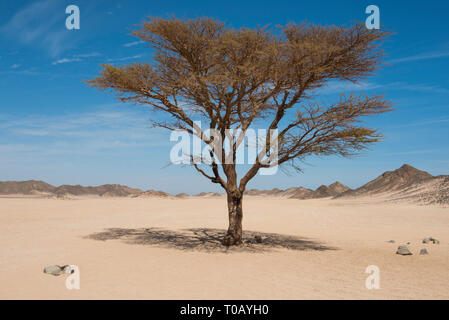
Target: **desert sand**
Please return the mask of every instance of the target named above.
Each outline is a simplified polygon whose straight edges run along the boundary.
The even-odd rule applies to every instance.
[[[226,200],[222,197],[177,199],[127,198],[81,198],[69,200],[18,197],[0,197],[0,299],[7,299],[449,299],[449,208],[373,202],[368,199],[323,199],[303,200],[246,196],[244,200],[244,227],[246,238],[251,239],[257,234],[261,234],[264,240],[263,244],[251,243],[227,250],[219,245],[218,238],[227,226]],[[54,276],[43,273],[43,268],[55,264],[76,264],[80,271],[80,290],[68,290],[65,286],[66,275]],[[377,265],[380,271],[380,289],[367,290],[365,286],[366,268],[370,265]],[[395,254],[398,245],[408,243],[413,255],[402,256]],[[422,239],[429,236],[439,239],[441,244],[422,244]],[[429,255],[418,255],[420,248],[427,248]]]

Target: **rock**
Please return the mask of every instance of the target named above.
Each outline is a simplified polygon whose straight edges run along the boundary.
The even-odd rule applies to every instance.
[[[424,249],[421,249],[419,254],[421,255],[425,255],[428,254],[428,253],[427,249],[423,248]]]
[[[55,275],[53,276],[58,276],[63,273],[63,267],[61,267],[57,265],[53,265],[51,266],[45,267],[43,272],[45,273]]]
[[[75,272],[75,270],[69,265],[65,265],[62,270],[63,270],[63,273],[67,274],[71,274]]]
[[[398,247],[396,254],[405,255],[412,255],[412,254],[409,249],[406,245],[402,245]]]
[[[433,243],[434,244],[439,244],[440,242],[440,241],[434,238],[430,237],[424,239],[421,241],[425,244]]]
[[[410,245],[410,242],[405,243],[408,245]]]
[[[386,241],[389,243],[395,243],[395,240],[388,240],[390,241]]]
[[[255,236],[254,238],[256,242],[260,244],[261,242],[262,244],[262,240],[263,241],[261,236]]]

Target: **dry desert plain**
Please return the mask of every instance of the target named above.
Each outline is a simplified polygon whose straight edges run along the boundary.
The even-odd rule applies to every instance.
[[[256,234],[262,235],[262,245],[251,241],[238,248],[224,249],[218,242],[227,225],[226,201],[224,197],[206,198],[169,199],[111,198],[87,197],[69,200],[9,196],[0,199],[0,299],[449,299],[449,208],[393,203],[381,203],[372,199],[321,199],[303,200],[248,196],[244,200],[244,226],[246,240],[252,240]],[[55,264],[78,265],[80,273],[80,290],[68,290],[65,285],[66,275],[54,276],[43,273],[43,268]],[[378,266],[380,271],[380,289],[368,290],[365,286],[368,265]],[[403,256],[395,254],[398,245],[408,243],[413,255]],[[431,235],[440,240],[440,244],[422,244],[422,239]],[[420,248],[427,248],[429,255],[418,255]]]

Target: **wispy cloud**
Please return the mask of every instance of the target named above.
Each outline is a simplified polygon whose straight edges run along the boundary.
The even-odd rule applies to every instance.
[[[87,58],[101,56],[101,54],[96,52],[92,52],[94,53],[80,54],[76,54],[69,58],[65,58],[59,59],[51,63],[54,65],[66,63],[77,62],[81,61]]]
[[[339,81],[331,81],[325,86],[316,90],[316,94],[336,94],[340,93],[349,92],[366,91],[375,89],[383,87],[384,85],[370,82],[360,82],[356,83]]]
[[[396,90],[404,90],[413,91],[428,92],[444,94],[449,94],[449,89],[435,85],[429,84],[412,84],[401,82],[395,82],[397,83],[392,83],[388,85],[391,89]]]
[[[126,47],[130,47],[135,46],[141,44],[145,43],[144,42],[144,41],[139,40],[141,41],[136,41],[127,43],[122,46]]]
[[[93,53],[81,54],[74,55],[74,57],[81,58],[97,57],[103,55],[97,52],[91,52]]]
[[[12,66],[11,64],[11,69],[15,69],[20,67],[22,65],[20,64],[13,64]]]
[[[424,60],[435,59],[440,58],[449,57],[449,50],[444,51],[430,52],[429,52],[421,54],[395,59],[386,62],[392,64],[396,64],[406,62]]]
[[[129,60],[136,59],[140,58],[144,56],[143,54],[139,54],[140,55],[126,56],[128,57],[117,58],[113,58],[107,60],[110,62],[124,61]]]
[[[22,158],[44,157],[58,155],[76,154],[85,156],[111,151],[115,152],[119,149],[139,148],[170,145],[168,132],[158,129],[149,129],[150,124],[148,118],[148,114],[142,110],[122,111],[110,106],[110,107],[97,109],[97,111],[62,115],[35,115],[22,118],[10,115],[0,114],[0,152],[3,158],[15,159]],[[18,141],[12,144],[11,141]]]
[[[403,82],[394,82],[382,84],[383,83],[365,82],[354,83],[348,82],[342,82],[335,81],[333,82],[329,82],[325,87],[317,89],[315,93],[323,95],[337,94],[349,92],[369,91],[374,90],[397,90],[410,91],[429,92],[443,94],[449,94],[449,89],[437,85],[429,84],[414,84]]]
[[[435,125],[449,123],[449,117],[447,117],[443,116],[443,117],[432,118],[424,119],[417,121],[415,121],[404,124],[389,126],[386,128],[393,128],[391,129],[400,128],[412,127],[425,126],[433,126]]]
[[[148,128],[150,124],[147,117],[143,116],[142,110],[133,112],[110,110],[100,110],[100,111],[54,116],[44,116],[36,115],[23,118],[16,118],[5,115],[1,115],[0,131],[3,134],[8,134],[28,136],[60,138],[65,137],[90,138],[94,140],[101,136],[109,139],[134,139],[138,140],[147,138],[149,132]]]
[[[82,60],[78,58],[61,58],[63,59],[59,59],[53,62],[52,61],[52,65],[62,64],[64,63],[68,63],[80,61]]]
[[[385,153],[384,156],[394,156],[413,155],[431,154],[442,153],[447,153],[447,148],[434,148],[432,149],[419,149],[406,151],[398,152],[393,152]]]
[[[65,17],[64,14],[55,14],[55,11],[65,12],[62,8],[64,4],[57,0],[44,0],[31,3],[27,5],[20,10],[5,24],[0,27],[0,33],[16,39],[25,44],[31,44],[40,46],[47,49],[52,56],[58,55],[63,49],[67,42],[66,40],[69,35],[69,31],[65,27],[64,21]]]

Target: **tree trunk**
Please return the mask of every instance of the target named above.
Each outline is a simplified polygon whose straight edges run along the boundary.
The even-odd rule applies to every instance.
[[[229,221],[229,225],[228,230],[223,240],[223,245],[227,246],[238,245],[242,243],[242,217],[243,219],[242,203],[243,193],[236,191],[234,192],[228,192],[227,195],[228,209]]]

